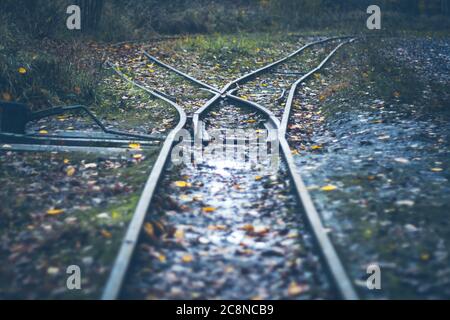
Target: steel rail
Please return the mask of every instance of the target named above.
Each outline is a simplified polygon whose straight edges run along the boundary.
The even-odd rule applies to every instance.
[[[159,145],[159,141],[148,141],[127,140],[105,139],[99,138],[77,137],[48,136],[26,135],[18,135],[14,134],[0,133],[0,143],[13,144],[21,144],[46,145],[65,146],[94,147],[119,147],[123,148],[129,146],[130,143],[138,143],[142,146],[153,145]]]
[[[354,41],[355,41],[355,38],[351,38],[351,39],[340,44],[332,50],[326,58],[315,68],[310,71],[304,75],[299,79],[291,86],[285,107],[283,115],[281,122],[280,133],[284,136],[286,133],[287,127],[289,120],[290,114],[296,91],[299,85],[309,78],[314,74],[321,70],[330,59],[341,47]]]
[[[67,152],[65,153],[73,152],[92,153],[104,155],[117,154],[135,154],[140,153],[144,150],[148,150],[151,148],[147,147],[142,149],[131,149],[123,147],[94,147],[90,146],[88,147],[80,146],[54,145],[32,144],[13,144],[0,144],[0,150],[5,151],[33,152]],[[154,146],[155,150],[158,147]]]
[[[330,274],[335,286],[343,299],[348,300],[355,300],[359,299],[358,295],[323,225],[321,218],[303,181],[298,171],[290,148],[285,136],[285,130],[279,130],[278,131],[277,139],[278,138],[283,157],[285,159],[290,177],[294,184],[295,193],[302,207],[302,210],[312,231],[317,244],[320,249],[320,253]],[[273,124],[275,124],[276,129],[280,129],[282,125],[272,112],[256,103],[248,101],[222,91],[228,89],[233,85],[250,78],[255,74],[269,69],[275,65],[273,63],[237,80],[231,82],[226,86],[194,114],[194,123],[197,127],[195,134],[202,132],[198,127],[199,116],[225,95],[225,96],[237,102],[256,109],[265,114]],[[345,44],[353,42],[354,38],[340,44],[313,70],[315,72],[309,72],[307,77],[302,77],[303,81],[322,68],[329,59]],[[170,70],[175,72],[198,84],[202,82],[178,70],[173,67],[169,66]],[[295,52],[301,52],[300,49]],[[282,118],[285,119],[285,114]],[[161,66],[168,66],[165,64]]]
[[[176,68],[165,63],[155,57],[144,51],[143,52],[146,57],[157,64],[174,72],[190,81],[214,92],[217,94],[193,114],[193,124],[194,132],[199,139],[201,139],[202,130],[198,127],[200,116],[207,110],[214,105],[229,92],[232,87],[247,82],[258,75],[268,71],[272,68],[277,66],[283,63],[289,59],[301,53],[308,48],[317,45],[336,40],[346,39],[350,36],[341,36],[339,37],[332,37],[312,42],[309,43],[301,47],[287,56],[240,77],[228,83],[221,89],[216,88],[181,71]]]
[[[145,91],[151,95],[166,102],[177,110],[179,117],[179,121],[177,125],[168,135],[148,178],[122,243],[102,295],[102,300],[114,300],[118,298],[124,280],[134,251],[140,235],[145,218],[147,214],[157,186],[168,159],[177,135],[186,123],[187,117],[182,107],[164,96],[127,77],[110,62],[106,61],[116,73],[131,84]]]

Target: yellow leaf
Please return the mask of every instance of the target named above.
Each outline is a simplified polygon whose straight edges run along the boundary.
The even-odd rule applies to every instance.
[[[337,187],[333,185],[328,185],[321,188],[322,191],[330,192],[328,191],[333,191],[337,189]]]
[[[248,123],[256,123],[256,120],[252,119],[245,121]]]
[[[68,159],[64,159],[63,162],[65,164],[69,164],[70,162],[70,160]]]
[[[158,259],[161,263],[165,263],[167,259],[166,258],[163,254],[158,254]]]
[[[180,188],[192,187],[191,186],[191,184],[187,182],[183,181],[176,181],[175,183],[175,187],[176,186]]]
[[[44,135],[49,133],[48,132],[47,130],[40,130],[39,133],[40,134]]]
[[[184,231],[181,229],[177,229],[174,235],[175,239],[179,241],[182,241],[184,238]]]
[[[316,145],[315,145],[310,148],[313,150],[317,150],[322,149],[322,146]]]
[[[247,100],[248,100],[248,97],[245,95],[244,95],[240,97],[242,98],[240,99]]]
[[[22,74],[26,74],[27,72],[27,71],[24,67],[20,67],[18,70],[19,73]]]
[[[129,146],[130,149],[137,150],[141,150],[141,145],[138,143],[130,143]]]
[[[108,238],[108,239],[112,237],[112,234],[108,231],[103,229],[102,231],[101,229],[101,233],[103,237]]]
[[[220,230],[218,231],[222,231],[227,230],[227,227],[225,225],[210,225],[209,227],[208,225],[208,230],[215,231]]]
[[[75,174],[76,170],[74,167],[70,166],[66,169],[66,172],[67,176],[71,177],[72,176]]]
[[[192,255],[188,254],[187,254],[182,257],[182,261],[185,263],[189,263],[193,261],[194,259],[194,257]]]
[[[202,212],[209,213],[216,211],[216,208],[212,207],[204,207],[202,210],[204,211]]]
[[[146,223],[144,226],[144,230],[149,237],[153,238],[155,237],[154,228],[152,224],[150,223]]]
[[[134,159],[139,160],[143,158],[143,155],[141,154],[134,154],[133,157]]]
[[[431,171],[436,172],[441,172],[444,170],[441,168],[432,168]]]
[[[288,295],[291,296],[297,296],[307,291],[308,291],[309,287],[306,285],[300,285],[295,282],[292,282],[289,287],[288,290]]]
[[[326,98],[326,96],[324,95],[320,95],[319,97],[319,101],[323,102]]]
[[[321,75],[317,73],[315,74],[314,75],[315,79],[319,80],[320,78],[321,80]]]
[[[255,181],[259,181],[262,180],[263,177],[261,176],[256,176],[255,179]]]
[[[65,212],[63,211],[65,210],[59,209],[51,209],[47,211],[47,214],[50,215],[59,215]]]
[[[430,255],[427,253],[423,253],[421,256],[421,260],[426,261],[428,261],[430,259]]]

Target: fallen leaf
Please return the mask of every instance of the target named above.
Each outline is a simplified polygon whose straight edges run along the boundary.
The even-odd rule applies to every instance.
[[[143,158],[143,155],[141,154],[134,154],[133,157],[134,159],[138,160]]]
[[[47,211],[47,214],[50,215],[59,215],[65,212],[63,211],[65,210],[59,209],[51,209]]]
[[[158,254],[158,259],[161,263],[165,263],[167,261],[166,256],[162,254]]]
[[[204,207],[202,210],[203,212],[208,213],[215,212],[216,210],[216,208],[212,207]]]
[[[179,241],[185,240],[184,239],[184,231],[181,229],[177,229],[174,235],[175,239]]]
[[[260,235],[264,235],[268,233],[269,232],[269,228],[265,226],[255,226],[253,232],[253,233],[262,236]]]
[[[75,174],[76,170],[73,166],[69,166],[66,170],[66,172],[67,176],[71,177],[72,176]]]
[[[102,236],[108,239],[112,237],[112,234],[108,231],[103,229],[102,231],[101,229],[101,232]]]
[[[249,224],[245,225],[241,228],[241,229],[248,232],[253,232],[254,230],[254,226]]]
[[[176,186],[180,188],[182,188],[191,187],[191,183],[189,183],[185,181],[176,181],[175,183],[175,187]]]
[[[47,134],[48,134],[48,131],[46,130],[41,130],[40,129],[39,134],[44,134],[42,135]]]
[[[292,282],[289,286],[288,291],[288,295],[291,296],[297,296],[309,290],[309,287],[306,285],[300,285],[295,282]]]
[[[262,180],[263,177],[261,176],[256,176],[255,179],[255,181],[259,181]]]
[[[434,172],[441,172],[444,170],[441,168],[432,168],[431,171]]]
[[[152,224],[150,223],[146,223],[144,226],[144,230],[149,237],[151,238],[155,238],[154,228]]]
[[[222,231],[227,230],[227,227],[224,225],[210,225],[209,227],[208,225],[208,230],[214,231],[218,230]]]
[[[322,146],[316,145],[315,145],[310,148],[313,150],[317,150],[322,149]]]
[[[427,261],[430,259],[430,255],[427,253],[422,253],[420,258],[422,259],[420,260]]]
[[[141,150],[141,145],[138,143],[130,143],[129,146],[130,149],[137,150]]]
[[[187,254],[182,257],[182,261],[185,263],[189,263],[193,261],[194,259],[194,257],[192,255],[188,254]]]
[[[27,73],[27,71],[24,67],[20,67],[18,70],[19,73],[23,75]]]
[[[2,95],[2,99],[5,101],[11,101],[12,99],[12,98],[11,94],[7,92],[3,92]]]
[[[322,191],[330,192],[328,191],[333,191],[337,189],[337,187],[333,185],[328,185],[321,188]]]

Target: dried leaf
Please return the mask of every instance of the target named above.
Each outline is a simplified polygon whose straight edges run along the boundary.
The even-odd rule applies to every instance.
[[[324,191],[328,192],[333,191],[337,189],[337,187],[333,185],[328,185],[323,187],[322,186],[321,190]]]
[[[11,101],[12,99],[12,98],[11,94],[7,92],[3,92],[2,95],[2,99],[5,101]]]
[[[209,227],[208,225],[208,230],[215,231],[219,230],[222,231],[227,230],[227,227],[224,225],[210,225]]]
[[[192,255],[188,254],[187,254],[182,257],[182,261],[185,263],[189,263],[193,261],[194,259],[194,257]]]
[[[191,183],[189,183],[185,181],[176,181],[175,183],[175,187],[176,186],[180,188],[182,188],[191,187]]]
[[[288,290],[288,295],[294,297],[292,296],[297,296],[309,290],[309,287],[306,285],[300,285],[295,282],[292,282],[289,287]]]
[[[69,166],[66,170],[66,172],[67,176],[71,177],[72,176],[75,174],[76,170],[73,166]]]
[[[206,213],[211,213],[216,211],[216,208],[212,207],[205,207],[201,210]]]
[[[185,240],[184,239],[184,235],[185,235],[183,230],[181,229],[177,229],[174,235],[175,239],[179,241]]]
[[[138,143],[130,143],[129,146],[130,149],[137,150],[141,150],[141,145]]]
[[[47,211],[47,214],[50,215],[59,215],[65,212],[63,211],[65,210],[59,209],[51,209]]]
[[[101,232],[102,236],[108,239],[109,239],[113,236],[112,235],[109,231],[103,229],[102,231],[101,229]]]
[[[144,230],[149,237],[151,238],[155,238],[155,234],[153,225],[150,223],[146,223],[144,226]]]

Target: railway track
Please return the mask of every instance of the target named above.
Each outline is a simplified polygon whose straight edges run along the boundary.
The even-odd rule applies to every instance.
[[[212,129],[230,128],[234,125],[233,129],[247,129],[259,131],[276,132],[273,138],[258,142],[260,147],[268,142],[281,152],[280,177],[287,177],[293,192],[289,193],[279,190],[274,194],[290,204],[290,209],[304,218],[300,224],[305,224],[312,235],[313,240],[310,244],[305,240],[305,247],[312,251],[313,245],[320,253],[320,257],[328,276],[340,298],[353,300],[359,298],[326,232],[319,215],[301,178],[297,171],[291,151],[285,137],[291,109],[297,87],[313,75],[321,70],[328,60],[343,46],[355,40],[349,37],[335,37],[309,43],[291,54],[228,83],[222,88],[217,88],[193,77],[165,63],[145,52],[142,53],[155,64],[177,74],[198,87],[210,92],[214,96],[200,108],[193,113],[192,128],[194,135],[194,143],[208,141],[208,132]],[[144,275],[140,275],[128,281],[132,258],[139,263],[140,258],[134,256],[144,224],[149,219],[150,211],[155,210],[151,204],[154,199],[161,178],[177,136],[186,124],[186,113],[169,96],[161,92],[150,89],[142,83],[131,80],[115,68],[117,73],[138,87],[176,108],[179,114],[179,122],[175,129],[168,135],[157,161],[147,182],[117,257],[102,297],[106,300],[121,298],[122,290],[133,292],[134,288],[125,288],[129,282],[139,286],[138,282],[145,282]],[[339,42],[314,69],[304,73],[285,71],[281,73],[300,77],[288,89],[284,88],[278,99],[286,101],[283,110],[279,111],[277,117],[271,108],[238,96],[237,93],[248,83],[283,65],[288,64],[289,60],[302,53],[309,48],[332,42]],[[248,172],[244,174],[241,168],[228,168],[234,178],[231,180],[224,179],[218,182],[216,175],[210,175],[211,163],[226,162],[227,159],[211,157],[204,163],[188,169],[189,174],[199,177],[210,177],[210,182],[225,184],[225,189],[239,185],[236,181],[259,188],[263,178],[258,176],[252,182]],[[280,219],[290,219],[288,214],[280,206],[283,202],[275,202],[276,212],[271,214],[269,221],[275,219],[279,210]],[[239,196],[231,207],[224,208],[220,213],[232,210],[237,206],[246,207]],[[195,221],[206,227],[210,221],[202,216]],[[227,250],[230,243],[224,244],[219,238],[215,246]],[[287,248],[285,254],[291,258],[299,252],[293,249]],[[219,296],[229,298],[237,298],[226,290]],[[267,198],[261,197],[253,201],[260,201],[262,205],[267,205]],[[252,146],[244,146],[244,159],[248,154]],[[174,218],[177,223],[187,223],[182,216]],[[169,269],[160,273],[166,276],[175,272]],[[248,246],[258,253],[259,248],[252,243]],[[163,178],[163,183],[173,182],[173,178]],[[255,234],[256,232],[247,225],[246,231]],[[235,230],[231,235],[242,235],[241,231]],[[285,298],[281,293],[272,295],[278,298]],[[131,271],[139,275],[139,266]],[[243,282],[243,292],[250,283]],[[217,261],[205,259],[214,266]],[[295,274],[288,280],[294,284]],[[204,246],[211,240],[203,239]],[[279,230],[273,234],[274,237],[282,231]],[[280,261],[282,270],[286,266]],[[206,187],[200,187],[198,191],[200,192]],[[184,260],[193,259],[190,255]],[[211,212],[216,208],[208,207]],[[311,288],[317,284],[311,282]],[[318,271],[312,267],[311,272]],[[270,231],[264,231],[271,236]],[[201,196],[208,197],[208,193]],[[320,283],[316,288],[321,288]],[[266,272],[264,268],[260,272]],[[152,281],[158,281],[157,277]],[[213,296],[217,293],[209,293]]]

